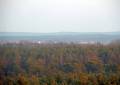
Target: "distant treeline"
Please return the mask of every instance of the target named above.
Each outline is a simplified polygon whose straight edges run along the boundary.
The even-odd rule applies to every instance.
[[[0,45],[0,85],[120,85],[120,42],[115,42],[110,44],[104,45],[99,43],[93,44],[73,44],[75,43],[67,44],[63,43],[53,44],[11,44]]]

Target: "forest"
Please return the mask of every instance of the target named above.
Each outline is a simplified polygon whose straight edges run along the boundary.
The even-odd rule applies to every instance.
[[[8,44],[0,45],[0,85],[120,85],[120,43],[115,42],[106,45],[100,44],[102,43],[90,44],[76,44],[72,43],[68,44],[64,43],[50,44],[49,43],[45,44]]]

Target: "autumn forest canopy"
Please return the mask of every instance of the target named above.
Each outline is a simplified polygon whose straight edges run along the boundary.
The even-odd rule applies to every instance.
[[[0,85],[119,85],[120,83],[120,44],[119,42],[115,42],[107,45],[99,44],[101,43],[91,44],[73,44],[75,43],[67,44],[63,43],[51,44],[9,44],[0,45]]]
[[[0,0],[0,85],[120,85],[120,0]]]

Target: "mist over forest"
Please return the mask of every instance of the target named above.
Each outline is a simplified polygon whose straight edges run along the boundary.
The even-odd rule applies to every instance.
[[[120,0],[0,0],[0,85],[120,85]]]

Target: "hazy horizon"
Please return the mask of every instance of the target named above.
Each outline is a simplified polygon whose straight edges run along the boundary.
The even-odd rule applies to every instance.
[[[120,32],[119,30],[115,31],[51,31],[49,32],[50,31],[43,32],[37,31],[39,32],[34,31],[36,32],[32,31],[1,31],[0,29],[0,33],[115,33]]]

